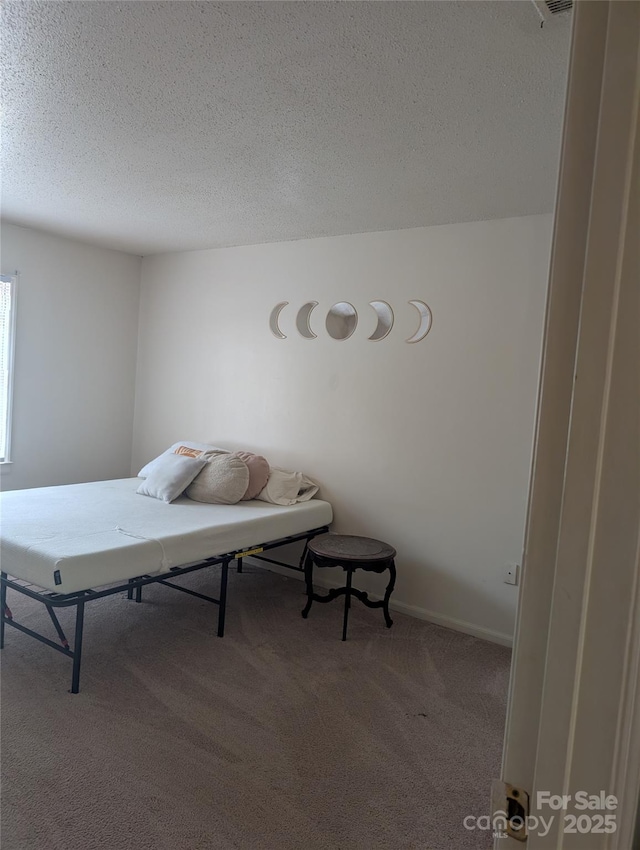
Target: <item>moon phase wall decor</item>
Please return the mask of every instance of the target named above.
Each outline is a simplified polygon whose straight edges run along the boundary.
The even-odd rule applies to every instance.
[[[269,322],[271,331],[278,339],[286,339],[286,335],[281,330],[278,323],[280,313],[284,307],[288,305],[289,302],[284,301],[277,304],[273,309],[271,313]]]
[[[310,323],[310,316],[312,311],[319,303],[315,301],[313,301],[305,304],[298,312],[296,320],[297,331],[306,339],[313,339],[318,336],[311,330]]]
[[[377,326],[373,333],[368,339],[374,341],[379,341],[385,338],[390,332],[393,326],[394,320],[393,310],[387,302],[383,301],[373,301],[369,303],[376,314],[378,322]]]
[[[340,340],[345,340],[352,336],[357,326],[358,320],[357,310],[348,302],[338,302],[329,309],[326,319],[326,328],[328,333],[333,339]]]
[[[358,315],[354,306],[348,302],[337,302],[330,307],[326,317],[325,324],[328,335],[335,340],[346,340],[354,334],[358,324]],[[381,300],[369,302],[377,317],[377,325],[372,334],[368,337],[368,341],[380,341],[388,337],[394,325],[394,313],[390,304]],[[407,303],[416,308],[419,318],[419,323],[415,333],[404,341],[408,343],[418,343],[427,336],[432,327],[433,315],[429,306],[422,300],[411,300]],[[317,334],[311,329],[310,320],[312,311],[318,306],[318,302],[312,301],[304,304],[298,311],[296,318],[296,327],[301,336],[306,339],[317,339]],[[280,327],[279,322],[281,311],[290,303],[285,301],[277,303],[271,312],[269,322],[270,330],[277,339],[287,339]]]
[[[430,309],[427,304],[421,301],[413,300],[408,302],[410,304],[416,308],[420,316],[420,323],[416,331],[413,336],[405,341],[409,343],[413,343],[421,341],[430,331],[432,323],[432,314]]]

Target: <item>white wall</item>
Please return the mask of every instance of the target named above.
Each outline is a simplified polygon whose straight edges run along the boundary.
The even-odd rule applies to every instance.
[[[2,273],[20,272],[18,290],[11,465],[2,467],[2,488],[14,489],[128,476],[130,470],[141,258],[64,239],[27,228],[2,223]]]
[[[303,470],[322,483],[321,494],[335,506],[335,530],[381,537],[397,547],[399,576],[394,600],[403,610],[505,641],[513,632],[517,589],[502,582],[505,565],[521,558],[551,231],[551,215],[148,257],[143,260],[133,470],[176,440],[189,438],[262,452],[271,463]],[[330,339],[323,328],[327,307],[339,300],[352,301],[362,319],[354,336],[343,343]],[[396,325],[385,341],[367,341],[376,324],[369,300],[386,299],[396,311]],[[435,314],[432,331],[422,343],[405,344],[418,322],[408,299],[424,299]],[[320,301],[310,321],[319,338],[304,341],[295,330],[295,311],[308,300]],[[289,301],[280,318],[286,341],[274,339],[268,327],[269,312],[278,301]]]

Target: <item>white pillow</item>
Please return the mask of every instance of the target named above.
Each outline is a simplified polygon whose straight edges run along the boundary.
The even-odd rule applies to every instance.
[[[188,449],[193,449],[203,453],[202,458],[207,459],[217,452],[226,452],[226,450],[207,444],[189,441],[181,441],[175,443],[160,455],[149,462],[139,472],[137,477],[144,478],[148,477],[150,473],[155,467],[156,462],[167,455],[175,454],[182,446]]]
[[[299,502],[307,501],[314,497],[319,490],[319,486],[301,472],[289,472],[279,468],[271,467],[269,478],[266,485],[255,498],[270,503],[289,506]]]
[[[172,453],[160,456],[148,476],[141,484],[137,490],[138,494],[153,497],[169,503],[181,495],[208,462],[203,455],[197,458]]]

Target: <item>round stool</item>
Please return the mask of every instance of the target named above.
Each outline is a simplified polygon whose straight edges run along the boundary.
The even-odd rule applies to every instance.
[[[304,567],[307,595],[307,603],[301,615],[306,619],[314,601],[325,603],[344,595],[345,603],[342,640],[346,640],[349,611],[352,595],[371,608],[382,608],[387,628],[391,627],[393,622],[389,614],[389,600],[395,584],[396,576],[395,562],[396,550],[388,544],[375,539],[360,536],[329,533],[313,538],[308,544]],[[367,593],[351,587],[353,572],[358,569],[370,572],[381,573],[388,569],[390,577],[383,600],[371,601]],[[346,585],[340,588],[332,589],[324,596],[313,592],[313,565],[320,567],[341,567],[346,573]]]

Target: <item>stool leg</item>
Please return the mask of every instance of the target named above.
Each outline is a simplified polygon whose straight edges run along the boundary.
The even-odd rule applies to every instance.
[[[343,627],[342,641],[346,641],[349,611],[350,607],[352,578],[352,569],[347,569],[347,576],[345,598],[345,603]]]
[[[389,564],[390,579],[385,594],[383,602],[383,612],[387,628],[391,627],[393,623],[389,613],[389,603],[390,597],[395,585],[396,577],[395,561],[393,559]]]
[[[307,602],[302,612],[302,617],[306,619],[307,618],[311,608],[313,600],[313,561],[310,552],[307,551],[304,568],[305,576],[307,598]]]

